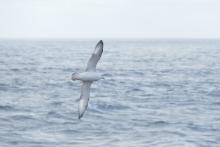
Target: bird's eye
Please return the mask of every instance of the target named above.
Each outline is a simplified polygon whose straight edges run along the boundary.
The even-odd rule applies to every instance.
[[[72,80],[75,80],[75,77],[76,73],[73,73],[72,76]]]

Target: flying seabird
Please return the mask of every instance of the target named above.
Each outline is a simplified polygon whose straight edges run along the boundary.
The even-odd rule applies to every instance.
[[[100,79],[104,79],[103,78],[101,74],[96,72],[96,66],[101,57],[101,56],[103,52],[103,42],[101,39],[97,44],[94,51],[87,64],[87,66],[85,72],[77,73],[73,73],[72,76],[72,80],[79,80],[82,82],[81,89],[81,94],[80,96],[78,110],[79,114],[78,118],[80,119],[83,115],[85,112],[87,108],[90,95],[90,89],[92,82],[97,81]]]

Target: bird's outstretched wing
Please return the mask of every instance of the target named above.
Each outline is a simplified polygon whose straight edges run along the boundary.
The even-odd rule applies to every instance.
[[[90,95],[90,89],[92,82],[82,82],[81,91],[81,93],[79,103],[79,109],[78,107],[79,111],[79,118],[78,116],[79,120],[83,115],[85,112],[87,108]]]
[[[103,50],[103,47],[104,45],[102,40],[100,40],[97,44],[94,51],[87,64],[86,72],[87,71],[95,71],[96,69],[97,62],[100,60]]]

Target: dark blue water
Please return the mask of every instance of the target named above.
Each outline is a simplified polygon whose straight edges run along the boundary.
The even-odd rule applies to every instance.
[[[70,81],[72,72],[83,71],[95,45],[98,40],[0,40],[0,147],[7,147],[100,147],[107,146],[134,147],[159,146],[214,147],[220,146],[220,40],[104,40],[105,46],[102,58],[98,65],[98,71],[105,74],[105,79],[92,84],[91,96],[88,109],[82,120],[78,120],[78,100],[80,93],[80,83]]]

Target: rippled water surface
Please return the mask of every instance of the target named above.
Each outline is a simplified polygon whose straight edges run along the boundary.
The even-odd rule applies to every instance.
[[[104,73],[105,79],[92,84],[91,96],[88,109],[82,120],[78,120],[78,99],[80,95],[80,83],[70,81],[72,72],[83,71],[95,45],[98,40],[0,40],[0,147],[98,147],[109,146],[132,147],[161,146],[169,147],[173,146],[200,147],[209,147],[220,146],[220,40],[104,40],[105,45],[103,55],[98,65],[98,71]]]

